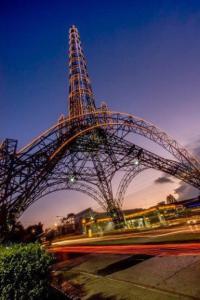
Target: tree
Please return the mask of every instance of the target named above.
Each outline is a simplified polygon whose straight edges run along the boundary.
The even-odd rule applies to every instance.
[[[26,242],[33,242],[37,241],[42,234],[43,232],[43,225],[40,221],[38,224],[32,225],[27,227],[24,233],[23,241]]]

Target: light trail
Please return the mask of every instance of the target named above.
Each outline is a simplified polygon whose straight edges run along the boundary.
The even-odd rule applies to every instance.
[[[171,228],[158,230],[154,230],[141,233],[129,233],[123,234],[106,236],[90,238],[84,238],[82,237],[77,239],[63,240],[52,242],[52,245],[55,246],[82,244],[101,241],[108,241],[115,240],[130,239],[135,237],[138,238],[146,238],[148,239],[167,236],[174,235],[182,233],[192,233],[190,232],[196,233],[200,233],[200,226],[198,225],[188,225],[190,226],[186,226],[180,227],[177,231],[177,228]]]
[[[200,255],[200,243],[189,243],[179,244],[170,244],[136,245],[119,245],[97,246],[67,246],[57,247],[53,247],[48,251],[55,253],[84,253],[119,254],[144,254],[156,256],[167,256],[180,255],[178,256],[185,255]]]

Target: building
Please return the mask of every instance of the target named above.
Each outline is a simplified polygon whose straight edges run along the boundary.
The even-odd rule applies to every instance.
[[[127,229],[131,229],[136,230],[160,227],[184,223],[188,217],[199,214],[200,218],[200,197],[189,199],[169,204],[165,204],[163,201],[154,206],[147,209],[134,209],[124,210],[123,212],[125,220],[125,225]],[[102,234],[114,230],[114,225],[110,216],[108,216],[107,212],[95,212],[92,208],[88,208],[76,214],[69,214],[59,226],[61,234],[75,233],[82,234],[88,234],[90,231],[95,234]]]
[[[164,202],[161,202],[155,206],[151,207],[147,209],[131,209],[123,211],[126,223],[126,229],[143,229],[154,228],[163,226],[167,226],[185,223],[187,218],[195,215],[200,217],[200,197],[194,198],[169,204],[165,204]],[[86,215],[84,215],[84,211],[78,214],[83,219],[79,219],[79,224],[82,224],[82,232],[87,233],[91,229],[93,233],[101,233],[110,231],[114,229],[113,223],[111,218],[104,212],[99,213],[94,211],[91,208],[85,211],[90,211],[89,217]]]

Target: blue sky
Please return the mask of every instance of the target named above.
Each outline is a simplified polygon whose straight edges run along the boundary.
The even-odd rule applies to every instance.
[[[199,133],[200,89],[199,85],[200,71],[199,62],[200,54],[200,1],[153,1],[21,1],[14,1],[1,1],[0,8],[0,30],[1,34],[0,55],[0,140],[8,137],[19,139],[19,146],[24,145],[44,130],[56,122],[61,113],[67,114],[68,75],[67,63],[68,41],[68,29],[74,23],[79,29],[88,64],[89,71],[98,106],[104,100],[113,110],[124,111],[144,118],[159,126],[184,145],[190,146],[199,140]],[[24,214],[23,221],[27,223],[41,220],[50,224],[63,210],[67,213],[92,205],[94,209],[99,209],[95,202],[77,193],[66,192],[54,194],[36,203]],[[147,206],[163,200],[169,192],[178,187],[178,182],[155,185],[154,180],[162,174],[147,171],[146,175],[141,175],[130,188],[124,207],[138,207]],[[61,204],[55,208],[54,202]]]

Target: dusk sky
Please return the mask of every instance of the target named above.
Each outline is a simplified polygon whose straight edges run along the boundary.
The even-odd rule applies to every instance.
[[[104,100],[113,111],[128,112],[152,122],[189,149],[198,149],[200,145],[200,124],[199,120],[200,106],[200,1],[169,0],[107,1],[21,1],[13,1],[1,1],[0,8],[0,31],[1,35],[0,56],[0,139],[9,138],[19,139],[19,148],[29,142],[40,133],[48,128],[56,122],[61,114],[67,114],[68,80],[68,30],[73,23],[78,27],[87,61],[97,106]],[[56,221],[56,216],[62,216],[72,212],[76,212],[91,206],[96,210],[100,210],[99,206],[91,199],[77,192],[66,191],[52,194],[40,200],[29,208],[24,214],[21,220],[25,225],[41,221],[48,227]],[[165,182],[154,181],[164,175],[160,172],[149,170],[138,176],[130,186],[124,204],[124,208],[148,207],[164,200],[169,193],[173,193],[177,189],[181,191],[182,186],[178,180],[171,177]],[[177,198],[185,195],[175,194]],[[191,195],[195,195],[196,191],[191,191]],[[157,150],[160,154],[164,152]]]

